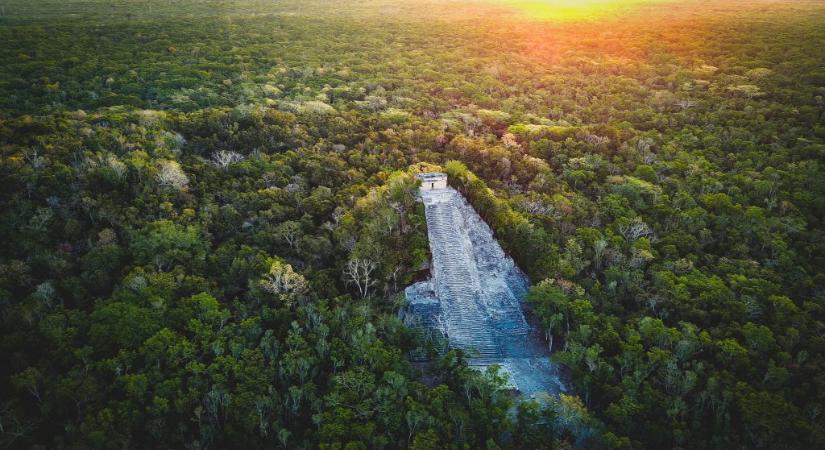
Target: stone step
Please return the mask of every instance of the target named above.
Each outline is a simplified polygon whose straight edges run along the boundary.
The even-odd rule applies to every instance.
[[[509,336],[526,334],[528,330],[519,305],[494,305],[495,311],[487,311],[486,299],[479,297],[483,294],[480,276],[492,273],[496,276],[506,276],[501,271],[506,267],[496,261],[506,257],[494,239],[489,228],[458,193],[451,189],[422,192],[433,261],[433,286],[442,306],[441,314],[447,325],[450,345],[474,351],[479,355],[496,357],[502,353],[496,335],[501,334]],[[513,301],[502,299],[497,302]]]

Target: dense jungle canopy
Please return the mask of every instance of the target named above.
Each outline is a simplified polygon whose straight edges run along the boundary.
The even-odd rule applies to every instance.
[[[213,449],[225,448],[420,449],[772,449],[825,449],[825,6],[822,2],[757,0],[592,2],[587,10],[537,1],[3,0],[0,14],[0,448]],[[503,246],[530,278],[529,313],[568,372],[570,394],[529,399],[514,395],[499,372],[468,369],[465,353],[446,348],[442,339],[402,323],[403,287],[428,275],[429,252],[422,204],[415,202],[416,171],[443,170],[492,228]]]

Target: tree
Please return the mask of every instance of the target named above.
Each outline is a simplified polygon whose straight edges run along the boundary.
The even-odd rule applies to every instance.
[[[280,261],[276,260],[271,263],[268,274],[267,272],[260,282],[261,287],[266,291],[280,298],[282,301],[291,299],[305,294],[308,288],[308,283],[302,275],[294,272],[292,266]]]
[[[212,162],[219,168],[223,170],[227,169],[230,166],[244,160],[244,156],[236,152],[225,150],[220,150],[213,153],[212,158]]]
[[[294,250],[298,250],[301,238],[303,234],[301,224],[296,221],[285,221],[277,226],[274,232],[274,236],[278,239],[286,243]]]
[[[376,281],[372,276],[377,267],[376,262],[368,258],[361,258],[355,257],[348,260],[343,272],[344,276],[348,283],[354,283],[361,298],[368,298],[371,288],[375,285]]]
[[[130,245],[130,250],[140,264],[152,262],[159,269],[166,269],[172,264],[182,264],[193,265],[204,261],[208,244],[202,239],[199,227],[192,225],[183,226],[168,220],[160,220],[147,224],[143,229],[133,233],[132,241]]]
[[[182,190],[186,189],[189,183],[189,179],[177,161],[169,160],[163,160],[158,163],[158,170],[156,174],[156,178],[160,186],[176,190]]]

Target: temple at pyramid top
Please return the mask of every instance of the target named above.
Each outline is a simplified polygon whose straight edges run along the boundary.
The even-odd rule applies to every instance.
[[[417,177],[421,182],[420,190],[427,190],[442,189],[447,188],[447,174],[438,172],[419,173]]]

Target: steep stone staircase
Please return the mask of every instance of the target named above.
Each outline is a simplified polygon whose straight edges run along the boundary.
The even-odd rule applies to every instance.
[[[529,330],[518,300],[507,284],[507,273],[500,273],[500,264],[493,262],[479,267],[479,262],[507,259],[495,241],[489,228],[480,220],[467,220],[477,217],[459,194],[451,188],[421,192],[424,201],[433,262],[433,282],[436,294],[442,303],[442,312],[451,346],[467,350],[481,358],[498,357],[504,356],[497,334],[524,336]]]
[[[511,385],[523,393],[530,395],[540,392],[558,393],[566,390],[557,366],[550,359],[543,341],[527,323],[522,310],[522,303],[528,288],[528,279],[504,252],[494,237],[491,229],[459,193],[451,188],[421,190],[420,195],[424,203],[430,248],[432,256],[431,279],[414,284],[406,289],[409,309],[422,325],[438,329],[445,333],[451,347],[466,350],[469,356],[468,364],[480,370],[497,364],[510,379]]]

